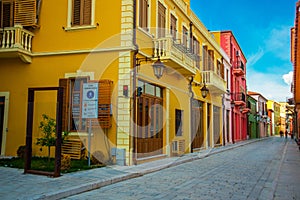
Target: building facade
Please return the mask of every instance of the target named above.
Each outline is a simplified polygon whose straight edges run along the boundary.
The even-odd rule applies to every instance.
[[[269,127],[268,133],[270,136],[274,135],[278,135],[280,130],[280,104],[277,102],[272,100],[268,100],[267,103],[268,114],[270,121],[270,129]]]
[[[299,53],[300,45],[300,40],[298,39],[300,34],[300,2],[299,0],[296,4],[295,15],[295,25],[291,30],[291,61],[293,64],[294,69],[293,71],[294,76],[292,85],[292,89],[294,104],[295,106],[293,111],[294,125],[294,131],[296,138],[300,139],[300,86],[300,51]]]
[[[248,91],[248,95],[255,99],[257,102],[257,111],[256,115],[258,123],[258,132],[259,137],[265,137],[269,136],[268,133],[269,126],[270,124],[270,120],[268,116],[267,103],[268,100],[263,96],[259,93],[250,91]]]
[[[48,1],[24,0],[7,1],[1,0],[1,8],[8,7],[13,12],[1,12],[0,69],[1,131],[1,156],[14,156],[19,146],[25,144],[25,140],[28,115],[27,106],[34,103],[32,152],[34,156],[45,155],[34,142],[41,134],[38,128],[42,113],[56,118],[57,94],[53,91],[37,91],[33,102],[28,100],[29,88],[61,87],[64,91],[62,122],[62,130],[70,132],[69,140],[80,140],[91,153],[99,151],[103,154],[103,162],[115,161],[120,164],[129,165],[214,147],[223,144],[223,111],[226,110],[222,100],[226,92],[225,69],[226,55],[199,19],[190,8],[189,0],[123,0],[110,2],[96,0],[80,1],[70,0],[62,2],[57,0]],[[85,100],[98,92],[96,104],[88,105]],[[98,111],[89,117],[85,111],[93,106]],[[89,84],[97,85],[97,89],[89,91]],[[29,20],[19,13],[26,13],[31,16]],[[206,87],[209,92],[207,96],[201,95]]]
[[[236,142],[247,139],[247,113],[248,111],[246,103],[247,90],[246,79],[246,64],[247,60],[243,53],[243,52],[238,43],[238,42],[231,31],[220,31],[218,32],[213,32],[216,39],[229,57],[231,66],[230,75],[230,87],[231,102],[233,106],[232,109],[232,118],[231,116],[232,124],[232,138],[233,142]]]
[[[258,124],[257,109],[257,100],[252,97],[249,95],[247,95],[247,108],[251,109],[250,110],[250,112],[248,114],[248,134],[250,139],[259,138]]]

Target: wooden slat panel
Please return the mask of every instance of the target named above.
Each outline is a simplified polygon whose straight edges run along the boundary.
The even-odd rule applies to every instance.
[[[81,9],[80,3],[81,5],[81,0],[73,0],[73,16],[72,25],[80,25],[80,9],[81,11],[80,7]]]
[[[81,159],[81,156],[82,144],[81,140],[69,139],[71,140],[66,140],[62,145],[62,154],[66,154],[68,155],[73,159]]]
[[[84,0],[83,15],[83,25],[90,25],[91,23],[91,0]]]
[[[95,126],[93,127],[100,125],[102,129],[103,128],[110,128],[112,124],[111,123],[111,114],[110,116],[111,110],[111,104],[112,86],[113,82],[110,80],[102,80],[98,81],[98,106],[98,119],[94,120],[92,120],[92,126]],[[95,81],[90,81],[93,82]]]
[[[59,79],[59,86],[62,87],[63,87],[63,104],[62,121],[62,130],[65,131],[69,131],[68,121],[69,119],[69,99],[70,94],[69,93],[69,89],[70,85],[69,84],[70,80],[65,78],[63,79]]]
[[[36,0],[16,0],[15,2],[14,21],[15,24],[20,24],[23,26],[32,26],[36,24]]]

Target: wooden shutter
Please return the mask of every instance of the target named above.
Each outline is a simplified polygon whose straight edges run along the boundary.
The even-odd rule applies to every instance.
[[[113,82],[110,80],[100,80],[98,83],[98,119],[94,120],[92,120],[92,126],[97,127],[99,124],[101,128],[110,128],[112,124],[111,121],[111,102],[112,88]],[[95,81],[90,81],[93,82]]]
[[[15,0],[14,13],[14,24],[20,24],[23,26],[32,26],[36,24],[36,0]]]
[[[13,1],[11,0],[2,0],[4,1],[0,1],[0,24],[1,28],[8,27],[12,27],[13,25]]]
[[[90,25],[91,23],[91,14],[92,4],[92,0],[73,0],[73,16],[72,25],[76,26],[77,25]]]
[[[163,37],[165,37],[165,20],[166,16],[165,11],[166,13],[166,9],[159,1],[158,3],[158,38]]]
[[[172,36],[175,41],[176,39],[176,28],[177,20],[174,15],[171,14],[171,22],[170,31]]]
[[[64,78],[63,79],[59,79],[59,86],[63,88],[63,103],[62,120],[62,130],[65,131],[69,131],[69,120],[70,108],[69,110],[70,105],[69,100],[70,102],[70,91],[69,93],[70,87],[70,79]]]
[[[91,23],[91,10],[92,4],[91,6],[92,0],[84,0],[83,6],[82,10],[83,8],[83,14],[82,19],[83,17],[82,22],[83,20],[82,24],[85,25],[90,25]]]
[[[182,41],[183,40],[182,42],[183,46],[187,48],[187,39],[188,37],[187,36],[188,32],[187,27],[186,29],[183,25]]]
[[[209,70],[214,71],[214,51],[212,50],[208,50],[208,54],[209,58],[208,57],[209,65]]]
[[[80,15],[81,11],[80,13],[81,9],[81,0],[73,0],[73,16],[72,25],[80,25]]]
[[[207,46],[203,46],[203,70],[206,71],[208,70],[208,55],[207,48],[208,50]]]
[[[139,3],[139,26],[145,30],[147,30],[148,24],[148,0],[140,0]]]

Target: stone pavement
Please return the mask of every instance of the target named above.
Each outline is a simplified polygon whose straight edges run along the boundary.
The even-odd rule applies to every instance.
[[[58,199],[94,189],[139,176],[166,168],[206,157],[211,155],[254,142],[261,141],[258,139],[240,142],[232,145],[201,151],[200,153],[193,153],[178,157],[173,157],[134,166],[111,166],[89,170],[66,174],[58,178],[50,178],[42,176],[27,174],[23,174],[23,170],[0,167],[0,182],[0,199]],[[284,169],[283,173],[278,174],[278,182],[277,187],[286,188],[280,191],[275,195],[278,199],[287,193],[292,190],[296,190],[297,186],[296,183],[299,182],[297,176],[293,176],[287,169],[295,171],[300,169],[300,153],[295,142],[289,139],[286,146],[284,160],[282,167]],[[292,178],[294,185],[290,185]]]

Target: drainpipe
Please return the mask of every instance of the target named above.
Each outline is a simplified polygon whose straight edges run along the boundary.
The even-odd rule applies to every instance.
[[[193,100],[194,94],[192,90],[193,76],[191,76],[190,79],[189,85],[190,101],[190,126],[191,134],[189,135],[193,136],[194,135],[193,130],[194,132],[193,128],[193,124],[194,125],[192,121],[193,115],[193,110],[192,112],[193,106]],[[191,153],[193,153],[193,149],[192,145],[194,138],[191,137]]]
[[[223,144],[224,147],[225,145],[225,125],[224,127],[225,123],[224,125],[225,119],[224,120],[225,108],[225,94],[223,94],[222,97],[222,105],[223,109],[222,118],[223,130],[222,128],[223,134],[222,133],[223,136],[223,140],[222,138]]]
[[[190,53],[193,53],[193,31],[192,30],[193,24],[194,23],[190,22]]]
[[[136,0],[133,0],[133,37],[132,42],[135,48],[133,58],[133,75],[132,79],[133,83],[132,85],[133,105],[133,124],[132,128],[133,132],[133,135],[130,146],[134,145],[133,152],[133,161],[136,166],[137,162],[137,137],[136,118],[137,120],[136,113],[137,113],[136,108],[137,108],[136,91],[135,93],[136,87],[137,72],[136,65],[136,57],[138,53],[139,49],[138,44],[137,46],[137,41],[136,37],[137,33],[136,34],[137,29],[136,22],[137,16],[136,18],[137,13],[137,9]]]

